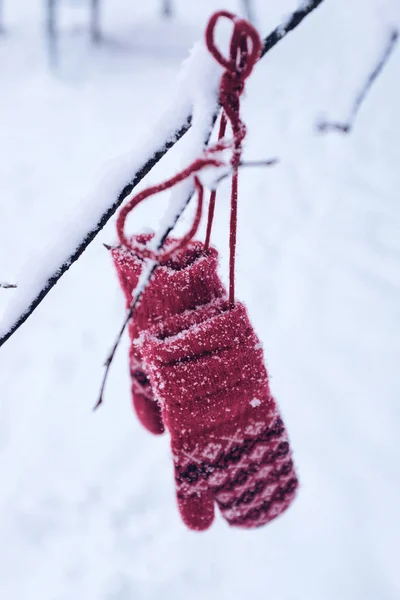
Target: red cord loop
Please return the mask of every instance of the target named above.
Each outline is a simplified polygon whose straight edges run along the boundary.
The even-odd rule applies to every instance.
[[[217,11],[210,19],[206,31],[206,42],[208,50],[217,61],[229,74],[236,74],[237,79],[243,82],[250,74],[254,66],[260,55],[262,47],[262,42],[255,28],[247,21],[238,17],[228,11]],[[234,28],[231,40],[230,49],[230,56],[227,60],[220,52],[215,43],[214,39],[217,22],[220,18],[225,18],[233,22]],[[240,58],[240,52],[244,51],[247,53],[247,59],[241,63]],[[237,72],[239,67],[240,73]]]
[[[205,168],[210,167],[220,167],[226,164],[220,160],[205,156],[195,160],[191,165],[171,178],[157,185],[147,188],[129,200],[127,204],[121,208],[117,220],[117,233],[121,245],[129,249],[140,257],[155,260],[160,263],[164,263],[178,250],[186,246],[195,235],[198,229],[201,220],[204,195],[204,188],[196,174]],[[171,188],[189,177],[195,175],[194,182],[197,193],[197,206],[195,216],[190,230],[174,245],[166,250],[156,251],[133,242],[131,238],[127,237],[124,230],[126,220],[131,211],[147,198],[151,196]]]
[[[218,11],[211,17],[206,30],[206,42],[208,50],[225,70],[221,79],[219,99],[224,112],[231,125],[234,139],[234,152],[232,158],[232,166],[237,170],[240,160],[241,144],[246,134],[246,128],[240,117],[240,97],[244,90],[245,81],[252,71],[261,53],[262,47],[262,42],[255,28],[248,22],[227,11]],[[225,18],[230,20],[234,25],[230,46],[230,55],[227,59],[221,54],[215,43],[215,33],[218,21]]]

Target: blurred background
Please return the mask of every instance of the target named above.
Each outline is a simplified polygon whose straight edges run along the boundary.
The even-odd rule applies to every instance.
[[[93,415],[105,357],[123,316],[124,303],[109,256],[102,244],[115,242],[115,217],[24,325],[0,350],[0,597],[9,600],[201,600],[399,600],[400,594],[398,563],[400,476],[400,401],[400,168],[400,50],[398,46],[362,108],[351,135],[319,134],[315,124],[322,118],[345,120],[356,95],[386,45],[391,29],[400,27],[399,0],[327,0],[259,63],[246,88],[242,114],[248,126],[245,159],[280,157],[280,165],[270,170],[243,169],[240,182],[237,295],[245,302],[264,347],[273,392],[279,402],[291,440],[301,485],[297,500],[285,515],[256,532],[233,530],[218,516],[211,530],[201,534],[188,531],[179,520],[167,436],[155,439],[140,427],[131,410],[126,339],[113,365],[103,408]],[[248,10],[263,38],[299,6],[299,0],[232,0],[174,1],[92,0],[0,0],[0,281],[17,282],[18,290],[0,290],[0,317],[54,252],[103,191],[103,180],[126,153],[139,150],[175,91],[180,66],[214,10],[225,8],[243,14]],[[226,281],[229,186],[222,183],[218,198],[214,242],[221,254],[221,275]],[[184,164],[188,141],[183,138],[140,185],[161,180]],[[156,227],[169,200],[165,195],[137,211],[132,228]]]

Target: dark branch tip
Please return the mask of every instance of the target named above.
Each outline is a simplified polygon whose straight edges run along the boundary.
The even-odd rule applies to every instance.
[[[3,289],[16,289],[17,287],[17,285],[16,284],[4,283],[0,283],[0,288]]]
[[[335,131],[340,132],[346,134],[350,132],[351,130],[351,124],[347,123],[333,122],[319,122],[316,127],[318,131],[322,133],[326,133],[328,131]]]
[[[100,406],[101,405],[103,401],[102,394],[101,394],[97,402],[94,406],[92,410],[93,412],[97,411]]]

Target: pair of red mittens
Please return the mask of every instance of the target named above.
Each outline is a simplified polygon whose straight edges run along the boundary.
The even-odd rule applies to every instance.
[[[292,502],[298,485],[286,432],[275,401],[271,395],[261,347],[249,321],[246,308],[239,302],[232,309],[226,301],[224,289],[217,275],[217,254],[215,250],[206,250],[199,242],[194,242],[162,266],[158,267],[131,321],[129,331],[132,342],[130,352],[133,403],[141,423],[154,433],[162,433],[165,425],[170,433],[174,464],[178,505],[185,525],[195,530],[206,530],[213,522],[215,501],[229,525],[248,528],[264,525],[284,511]],[[129,250],[115,248],[113,256],[128,305],[143,266],[142,260]],[[138,236],[138,242],[146,243],[150,237]]]

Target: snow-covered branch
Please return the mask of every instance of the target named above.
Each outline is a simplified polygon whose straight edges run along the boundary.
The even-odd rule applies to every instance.
[[[0,347],[9,339],[30,316],[73,263],[78,260],[85,250],[139,183],[168,151],[191,127],[192,109],[189,100],[181,90],[181,96],[173,99],[169,108],[158,122],[152,126],[153,137],[135,145],[141,149],[140,155],[131,156],[118,174],[119,182],[124,181],[128,183],[116,185],[114,180],[103,186],[102,202],[96,194],[96,205],[88,207],[87,214],[80,215],[79,223],[74,223],[62,247],[56,248],[52,254],[50,263],[43,267],[41,277],[36,278],[29,287],[14,299],[12,306],[6,313],[0,326]],[[322,3],[324,0],[308,0],[269,35],[264,40],[262,57],[268,52]],[[219,76],[211,64],[212,77],[208,84],[213,83],[215,88],[214,121],[218,113],[217,91]],[[109,205],[109,197],[117,198]],[[135,173],[129,177],[129,169]],[[114,191],[118,186],[120,190],[118,194]]]
[[[306,17],[318,7],[325,0],[303,0],[300,4],[299,8],[295,11],[281,24],[272,31],[264,40],[261,58],[277,44],[282,39],[289,33],[295,29],[304,19]]]
[[[383,53],[378,62],[368,77],[366,81],[357,95],[347,120],[343,122],[333,121],[323,121],[317,124],[318,130],[322,132],[333,131],[338,131],[347,134],[351,131],[359,111],[369,91],[376,80],[383,70],[393,52],[398,40],[399,34],[398,30],[393,30]]]

